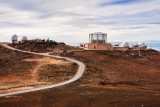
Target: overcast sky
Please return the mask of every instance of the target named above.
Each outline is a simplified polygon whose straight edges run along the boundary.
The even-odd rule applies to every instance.
[[[108,39],[111,41],[135,41],[156,40],[160,40],[160,0],[0,0],[0,41],[10,41],[11,35],[16,34],[20,36],[20,37],[26,35],[29,39],[38,38],[48,38],[48,37],[57,41],[72,42],[88,42],[88,34],[94,32],[103,32],[108,34]]]

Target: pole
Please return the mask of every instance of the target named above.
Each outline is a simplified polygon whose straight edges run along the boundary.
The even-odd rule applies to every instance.
[[[141,56],[140,50],[139,53],[139,60]]]

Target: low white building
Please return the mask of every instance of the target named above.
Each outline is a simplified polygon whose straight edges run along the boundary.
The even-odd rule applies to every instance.
[[[114,45],[113,50],[120,51],[125,51],[129,50],[129,43],[128,42],[124,42],[119,45],[115,44],[117,45]]]
[[[128,42],[124,42],[119,46],[122,47],[129,47],[129,43]]]
[[[136,43],[135,45],[132,45],[132,50],[146,50],[147,49],[147,45],[143,42],[138,42],[140,43]]]

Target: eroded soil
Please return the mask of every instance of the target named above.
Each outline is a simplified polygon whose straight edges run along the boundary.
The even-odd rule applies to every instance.
[[[13,105],[16,107],[22,106],[31,107],[90,107],[99,107],[97,106],[106,107],[160,107],[160,53],[153,50],[148,50],[146,51],[141,51],[141,57],[139,58],[137,57],[138,51],[128,51],[124,52],[112,51],[89,51],[73,52],[66,55],[79,60],[85,63],[86,67],[85,73],[82,78],[74,83],[52,89],[29,93],[24,94],[5,97],[0,98],[0,106],[5,107],[12,107]],[[43,73],[40,75],[46,75],[47,79],[51,73],[52,75],[51,70],[49,66],[47,66],[48,72],[44,74]],[[61,67],[56,67],[62,71]],[[133,52],[135,56],[132,56]],[[42,67],[44,70],[45,66]],[[64,75],[60,73],[59,75]]]
[[[77,70],[77,65],[67,61],[63,60],[56,59],[54,58],[44,57],[36,55],[32,55],[24,53],[13,51],[7,49],[2,47],[0,47],[0,59],[1,63],[0,70],[0,93],[5,93],[22,90],[31,89],[31,88],[43,86],[55,83],[61,82],[68,79],[73,77]],[[50,73],[49,77],[44,74]],[[56,76],[54,75],[58,75],[62,74],[64,73],[65,74],[60,76]],[[60,66],[61,70],[55,68]],[[64,75],[67,73],[68,73],[68,75]]]

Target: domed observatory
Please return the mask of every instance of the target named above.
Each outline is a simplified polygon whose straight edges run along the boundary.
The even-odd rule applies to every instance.
[[[23,43],[27,41],[27,37],[25,36],[23,36],[21,40],[22,42]]]
[[[134,44],[136,45],[132,45],[132,50],[146,50],[147,49],[147,45],[145,43],[141,42],[138,43]]]
[[[139,45],[139,49],[142,50],[146,50],[147,49],[147,45],[145,43],[141,42],[139,42],[138,45]]]
[[[129,47],[129,43],[128,42],[124,42],[119,45],[121,46],[115,46],[114,45],[113,50],[122,51],[126,51],[130,49]]]
[[[140,42],[138,43],[139,47],[146,47],[146,44],[142,42]]]
[[[90,33],[89,36],[89,43],[83,44],[83,48],[89,50],[111,50],[113,46],[112,47],[111,43],[107,43],[107,34],[105,33],[100,32],[96,32],[94,33]]]
[[[129,47],[129,43],[128,42],[124,42],[119,46],[122,47]]]
[[[12,43],[17,43],[18,39],[18,36],[15,34],[14,34],[11,39]]]

